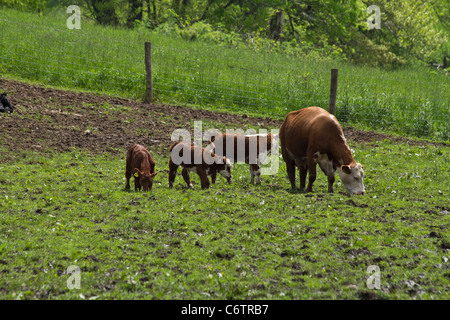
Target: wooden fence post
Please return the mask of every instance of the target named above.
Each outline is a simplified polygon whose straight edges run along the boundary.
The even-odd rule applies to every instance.
[[[147,103],[151,103],[153,100],[153,84],[152,75],[151,54],[151,42],[145,42],[145,58],[146,78],[146,90],[144,102]]]
[[[338,73],[338,69],[331,69],[331,81],[330,90],[329,109],[329,113],[333,114],[334,116],[335,112],[336,99],[337,91]]]

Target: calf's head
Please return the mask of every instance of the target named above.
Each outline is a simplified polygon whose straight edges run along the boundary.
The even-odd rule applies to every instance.
[[[356,165],[342,165],[339,169],[339,173],[342,183],[343,181],[344,186],[348,192],[348,193],[353,194],[357,194],[361,195],[365,194],[365,190],[363,181],[364,175],[363,166],[357,162]]]
[[[0,93],[0,102],[5,108],[9,108],[12,112],[13,108],[12,105],[11,105],[9,100],[8,99],[7,97],[6,99],[7,94],[6,93],[2,93],[1,95]]]
[[[139,181],[140,186],[142,187],[144,192],[150,191],[152,188],[153,183],[153,179],[157,174],[158,173],[143,172],[141,171],[137,168],[135,168],[135,177],[140,180]]]

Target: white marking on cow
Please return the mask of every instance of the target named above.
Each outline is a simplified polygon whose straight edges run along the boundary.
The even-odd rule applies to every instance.
[[[319,164],[320,168],[324,171],[327,176],[335,173],[335,169],[333,167],[333,162],[329,159],[327,154],[321,154],[320,152],[316,152],[314,155],[314,161]]]
[[[265,163],[265,162],[267,159],[268,155],[268,151],[267,150],[263,152],[260,152],[259,156],[258,154],[257,166],[258,164],[258,167],[261,163]]]

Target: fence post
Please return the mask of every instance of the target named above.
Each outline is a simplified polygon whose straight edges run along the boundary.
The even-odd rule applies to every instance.
[[[331,81],[330,90],[329,109],[329,113],[333,114],[334,116],[335,112],[336,99],[337,91],[338,73],[338,69],[331,69]]]
[[[145,42],[145,58],[146,78],[146,90],[144,102],[148,103],[152,102],[153,98],[153,84],[152,75],[151,54],[151,42]]]

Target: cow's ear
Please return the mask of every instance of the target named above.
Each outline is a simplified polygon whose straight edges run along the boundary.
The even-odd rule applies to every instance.
[[[351,173],[351,169],[349,165],[342,165],[341,167],[341,171],[345,172],[343,173],[349,174]]]

